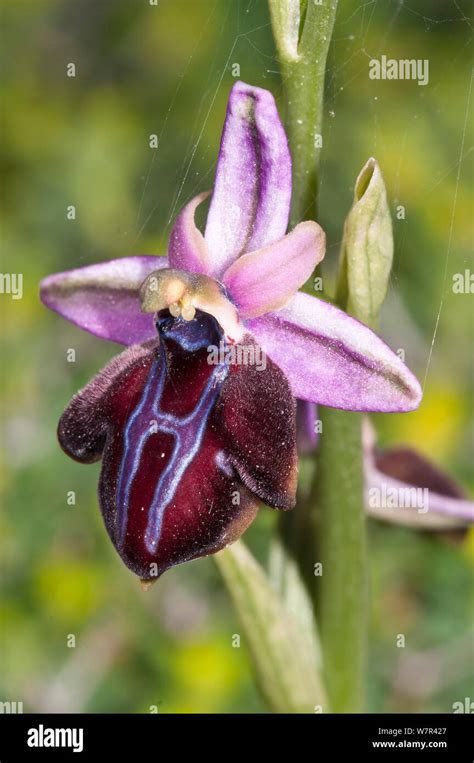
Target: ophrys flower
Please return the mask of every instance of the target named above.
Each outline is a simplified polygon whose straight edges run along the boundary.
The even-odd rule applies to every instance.
[[[74,397],[58,424],[61,447],[75,459],[87,463],[103,458],[99,490],[101,509],[109,535],[126,565],[144,580],[155,578],[172,565],[214,552],[239,537],[263,503],[282,510],[294,507],[296,483],[295,398],[350,410],[407,411],[416,408],[422,395],[419,384],[399,358],[371,330],[328,303],[298,291],[324,256],[325,236],[317,222],[302,222],[286,235],[291,197],[291,161],[286,137],[271,93],[237,82],[230,95],[213,190],[204,235],[193,222],[196,208],[209,194],[196,196],[179,214],[169,239],[168,257],[127,257],[51,276],[42,282],[41,296],[46,305],[94,335],[130,346]],[[211,350],[234,347],[237,362],[211,361]],[[252,362],[262,350],[267,361],[263,364]]]

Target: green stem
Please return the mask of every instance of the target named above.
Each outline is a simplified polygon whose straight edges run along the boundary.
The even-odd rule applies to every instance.
[[[361,419],[359,414],[321,408],[322,432],[320,451],[309,498],[298,505],[299,519],[282,522],[281,533],[287,547],[297,558],[305,578],[309,579],[308,547],[323,564],[323,573],[314,596],[320,613],[324,668],[331,709],[336,712],[360,712],[363,708],[367,634],[367,570],[363,472],[361,445]],[[292,224],[317,215],[318,170],[322,144],[322,129],[326,62],[336,14],[337,0],[322,0],[321,4],[310,0],[269,0],[274,35],[280,60],[286,109],[286,125],[293,161],[293,179]],[[315,552],[310,538],[316,534],[320,550]],[[299,6],[299,19],[295,11]]]
[[[322,432],[316,479],[312,491],[315,505],[319,508],[320,516],[318,532],[322,574],[317,592],[325,677],[330,702],[333,712],[361,712],[364,708],[364,680],[366,669],[367,635],[368,615],[366,529],[365,523],[363,471],[361,447],[361,414],[326,408],[321,408]]]
[[[322,129],[326,62],[337,9],[337,0],[326,0],[320,5],[311,0],[269,0],[269,4],[273,33],[279,57],[286,111],[286,128],[292,156],[293,176],[291,228],[302,220],[317,216],[318,168],[321,148],[316,136],[320,136]],[[298,491],[298,511],[282,517],[279,530],[281,539],[287,550],[297,563],[310,592],[315,584],[313,572],[315,549],[309,538],[315,538],[313,505]]]
[[[318,167],[322,145],[322,133],[324,90],[327,57],[337,9],[337,0],[322,0],[320,5],[311,0],[299,2],[300,18],[295,17],[295,0],[269,0],[273,31],[280,61],[286,110],[286,126],[292,155],[293,169],[292,226],[304,219],[317,218]]]

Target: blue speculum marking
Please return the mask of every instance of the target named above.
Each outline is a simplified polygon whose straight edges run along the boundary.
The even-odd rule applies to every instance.
[[[156,359],[151,366],[146,384],[140,399],[129,419],[123,435],[123,452],[119,472],[117,495],[117,505],[120,542],[124,542],[128,516],[130,495],[134,480],[138,472],[145,446],[150,436],[158,432],[171,435],[174,439],[172,451],[166,466],[157,482],[149,509],[145,538],[146,547],[151,554],[155,552],[160,539],[164,513],[172,501],[183,476],[200,449],[209,417],[223,382],[230,370],[226,364],[216,365],[210,375],[195,408],[186,416],[177,416],[161,410],[160,403],[166,379],[167,369],[166,352],[162,342]],[[210,339],[209,333],[193,321],[184,326],[178,323],[178,330],[174,331],[170,323],[162,332],[168,338],[178,342],[183,349],[192,352],[207,346]]]

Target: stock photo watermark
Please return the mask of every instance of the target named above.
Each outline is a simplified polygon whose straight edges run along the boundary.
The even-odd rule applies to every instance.
[[[21,714],[24,712],[23,707],[23,701],[0,701],[0,714]]]
[[[41,748],[72,748],[73,752],[82,752],[84,747],[84,732],[82,728],[49,728],[41,724],[37,727],[33,727],[28,730],[28,736],[27,741],[28,747]]]
[[[454,294],[470,294],[474,293],[474,273],[472,273],[470,269],[465,269],[463,273],[454,273],[452,277],[452,290]]]
[[[474,701],[469,697],[465,697],[462,701],[460,700],[453,702],[452,709],[454,714],[474,714]]]
[[[383,54],[380,59],[370,59],[369,66],[369,78],[375,80],[410,80],[417,81],[418,85],[425,86],[429,83],[429,59],[395,59],[389,58]]]
[[[419,514],[427,513],[429,509],[429,489],[417,487],[397,487],[384,484],[380,486],[369,488],[368,495],[369,508],[378,509],[410,508],[416,509]]]
[[[207,362],[210,365],[232,365],[253,366],[259,371],[264,371],[267,366],[266,354],[260,346],[255,344],[251,344],[247,345],[243,344],[228,345],[222,341],[217,345],[210,345],[206,348],[208,353]]]
[[[9,294],[13,300],[18,300],[23,298],[23,273],[0,273],[0,294]]]

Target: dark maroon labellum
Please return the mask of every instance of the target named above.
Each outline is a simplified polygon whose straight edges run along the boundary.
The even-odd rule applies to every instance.
[[[295,499],[296,467],[294,402],[284,375],[268,358],[264,367],[210,360],[212,348],[222,346],[223,334],[213,317],[198,311],[193,321],[172,317],[166,309],[157,316],[158,339],[128,349],[113,360],[85,389],[75,396],[61,418],[58,433],[62,448],[72,457],[86,464],[103,458],[99,489],[100,505],[108,533],[126,565],[144,580],[156,578],[171,566],[216,551],[240,537],[263,502],[282,510],[292,508]],[[248,335],[242,342],[255,343]]]

